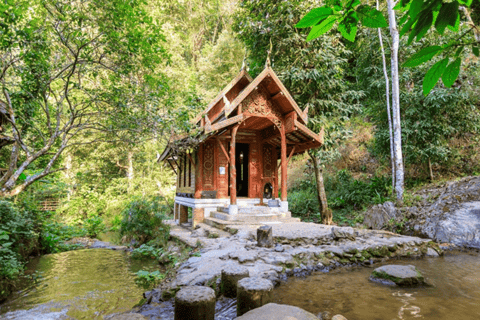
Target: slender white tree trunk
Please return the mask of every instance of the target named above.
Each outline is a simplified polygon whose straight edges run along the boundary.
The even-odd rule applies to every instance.
[[[404,176],[403,159],[402,153],[401,130],[400,108],[399,91],[398,57],[399,41],[399,33],[397,27],[395,13],[393,9],[395,5],[394,0],[387,0],[390,32],[392,38],[391,61],[392,91],[392,100],[393,122],[394,139],[395,161],[395,170],[396,176],[395,189],[398,203],[403,203]]]
[[[133,184],[134,173],[133,162],[133,152],[131,151],[129,151],[127,155],[128,165],[127,171],[128,187],[128,192],[131,193]]]
[[[385,53],[383,44],[383,40],[381,30],[381,28],[378,28],[379,41],[380,43],[382,58],[383,66],[383,70],[386,86],[385,85],[386,91],[386,98],[387,110],[389,130],[390,144],[391,157],[392,179],[392,193],[396,192],[395,191],[395,154],[393,138],[392,123],[391,115],[390,100],[390,86],[389,77],[387,71]],[[380,1],[376,0],[376,7],[379,11],[379,2]]]

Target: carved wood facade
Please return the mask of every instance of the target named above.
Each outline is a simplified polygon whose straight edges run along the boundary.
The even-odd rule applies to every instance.
[[[294,155],[319,146],[323,143],[323,138],[306,127],[308,119],[306,109],[303,113],[273,71],[268,66],[257,78],[252,79],[244,69],[209,105],[206,110],[198,115],[193,122],[202,129],[203,135],[199,142],[191,146],[190,153],[178,154],[174,152],[176,141],[186,142],[187,136],[172,136],[170,143],[160,158],[177,165],[177,196],[188,197],[199,199],[230,199],[230,204],[236,204],[237,193],[250,198],[263,199],[267,186],[273,189],[273,198],[278,198],[280,189],[284,189],[281,193],[281,200],[286,202],[287,196],[286,184],[287,174],[286,170],[289,159]],[[279,177],[279,159],[282,169]]]

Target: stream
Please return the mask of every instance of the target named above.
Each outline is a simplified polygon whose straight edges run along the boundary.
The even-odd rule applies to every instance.
[[[326,274],[318,273],[305,279],[297,278],[292,278],[275,290],[274,295],[275,302],[297,306],[315,314],[325,311],[330,312],[332,316],[336,314],[341,314],[350,320],[425,319],[445,320],[458,319],[480,319],[480,256],[475,253],[457,253],[447,252],[444,257],[434,258],[425,258],[417,260],[390,260],[387,264],[411,264],[416,266],[423,274],[430,286],[411,288],[391,287],[372,282],[368,280],[373,269],[381,265],[376,265],[371,268],[360,268],[338,269]]]
[[[128,311],[141,300],[144,289],[136,285],[134,273],[142,269],[152,271],[158,268],[158,263],[132,260],[126,252],[104,249],[85,249],[42,256],[34,259],[27,265],[27,274],[35,271],[42,276],[36,284],[26,288],[15,294],[6,302],[0,306],[0,319],[41,319],[89,319],[102,318],[103,315]]]
[[[478,253],[457,253],[449,252],[444,257],[415,260],[390,260],[389,264],[413,264],[422,272],[431,286],[412,288],[390,287],[371,282],[367,280],[373,268],[364,267],[342,268],[326,273],[316,273],[306,278],[291,278],[274,290],[274,302],[297,306],[315,314],[326,311],[332,315],[341,314],[350,320],[421,319],[480,319],[480,261]],[[42,273],[42,277],[35,285],[20,291],[0,307],[0,319],[102,319],[104,315],[130,310],[142,297],[143,289],[136,285],[134,273],[141,269],[153,270],[159,266],[154,263],[148,263],[131,260],[125,252],[101,249],[66,252],[43,256],[32,261],[29,265],[29,271],[35,270]],[[230,303],[223,311],[217,314],[217,319],[234,319],[236,312],[234,304]],[[161,316],[148,315],[153,319],[162,319],[167,313],[173,320],[172,303],[165,303],[165,313]]]

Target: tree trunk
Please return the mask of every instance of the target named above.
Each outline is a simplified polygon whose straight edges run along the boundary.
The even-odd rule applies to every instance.
[[[312,160],[315,172],[316,181],[317,187],[317,196],[319,204],[319,208],[321,215],[323,224],[330,225],[333,223],[332,218],[332,212],[328,209],[328,205],[325,190],[323,176],[323,171],[322,167],[317,158],[312,153],[308,153]]]
[[[403,202],[404,177],[403,158],[402,152],[401,129],[400,107],[399,92],[398,56],[399,42],[399,33],[397,27],[395,13],[393,9],[395,5],[394,0],[387,0],[388,11],[390,31],[392,39],[391,58],[392,93],[393,126],[394,136],[395,164],[395,172],[396,176],[395,187],[397,202],[401,205]]]
[[[129,192],[132,187],[134,175],[133,162],[133,152],[131,151],[129,151],[127,156],[128,162],[127,176],[128,182],[128,186]]]
[[[72,184],[73,186],[73,180],[71,174],[72,174],[71,170],[72,166],[72,157],[70,153],[66,155],[65,162],[65,172],[64,174],[67,181],[68,188],[67,199],[69,202],[71,198],[71,194],[73,193],[73,189]]]
[[[396,193],[395,192],[395,154],[393,137],[392,124],[391,112],[390,103],[390,84],[386,64],[386,60],[382,37],[381,28],[378,28],[378,32],[382,58],[383,66],[383,71],[385,80],[386,98],[387,112],[389,129],[390,145],[391,162],[392,178],[392,194]],[[377,11],[379,8],[379,1],[377,0],[376,3]]]
[[[432,181],[434,180],[432,167],[431,160],[432,159],[428,158],[428,164],[430,179]]]

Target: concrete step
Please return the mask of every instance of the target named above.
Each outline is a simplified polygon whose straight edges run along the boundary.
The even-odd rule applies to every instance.
[[[290,212],[286,213],[265,213],[267,214],[260,213],[252,214],[240,213],[236,215],[230,215],[227,213],[215,211],[210,213],[210,217],[220,220],[231,222],[236,221],[240,221],[246,223],[253,223],[255,224],[260,222],[273,221],[278,221],[284,218],[290,218]]]
[[[239,226],[244,225],[259,225],[257,226],[266,225],[272,225],[286,223],[296,223],[300,222],[300,218],[281,218],[277,220],[269,221],[247,221],[229,220],[225,220],[219,219],[212,217],[206,217],[204,223],[212,227],[222,230],[230,232],[229,229],[234,229]]]
[[[238,206],[238,214],[267,214],[271,213],[271,207],[267,206]],[[217,207],[217,212],[224,213],[229,213],[229,208],[227,207]]]
[[[236,225],[241,225],[244,223],[240,221],[228,221],[215,218],[211,217],[206,217],[204,223],[212,227],[222,230],[228,231],[228,227],[232,226],[233,227]]]

